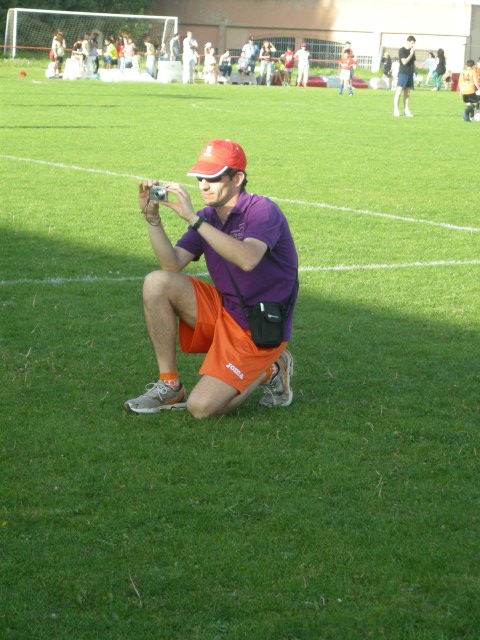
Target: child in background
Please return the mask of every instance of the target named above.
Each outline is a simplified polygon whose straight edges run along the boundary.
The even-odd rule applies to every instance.
[[[118,52],[112,37],[106,37],[104,43],[105,41],[104,62],[104,66],[107,70],[118,66]]]
[[[392,64],[391,70],[392,78],[392,84],[391,89],[396,91],[400,65],[398,57],[394,57]]]
[[[447,70],[444,76],[443,81],[444,85],[444,89],[447,90],[447,91],[451,89],[452,79],[452,74],[451,70]]]
[[[125,41],[121,34],[117,36],[115,45],[117,50],[118,64],[120,71],[123,72],[125,67],[125,59],[124,55]]]
[[[287,49],[281,57],[283,60],[285,71],[286,76],[285,83],[286,86],[290,86],[291,82],[292,73],[294,68],[295,59],[294,57],[295,55],[291,47],[287,47]]]
[[[464,122],[469,122],[473,120],[476,106],[478,105],[480,98],[480,86],[477,80],[474,68],[476,63],[471,59],[466,62],[466,67],[459,77],[459,90],[462,96],[463,101],[465,105],[465,110],[463,116]]]
[[[351,49],[347,48],[342,51],[339,63],[339,70],[340,80],[339,95],[342,95],[344,87],[345,85],[348,89],[349,96],[353,96],[353,90],[351,80],[351,69],[354,64],[354,60],[353,58]]]
[[[136,48],[135,44],[130,36],[128,36],[125,44],[124,49],[125,69],[129,69],[133,68],[134,57],[136,54]]]
[[[430,79],[433,79],[433,74],[435,70],[436,66],[435,53],[430,51],[427,58],[422,65],[422,67],[426,66],[428,71],[425,82],[425,87],[430,85]]]

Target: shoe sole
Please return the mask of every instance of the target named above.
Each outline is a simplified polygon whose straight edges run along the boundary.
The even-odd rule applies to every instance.
[[[293,397],[293,391],[291,387],[291,378],[293,377],[294,367],[294,363],[293,358],[288,351],[289,357],[287,360],[287,372],[289,383],[289,393],[287,402],[281,404],[276,406],[280,406],[284,407],[288,406],[292,403]]]
[[[280,404],[270,404],[262,402],[263,398],[260,399],[259,404],[268,408],[285,407],[289,406],[292,402],[293,398],[293,391],[291,387],[290,381],[293,376],[294,369],[294,365],[293,356],[288,352],[289,356],[287,359],[287,373],[289,381],[289,392],[287,401],[283,402]]]
[[[140,414],[153,414],[158,413],[162,411],[179,410],[186,409],[187,405],[187,401],[183,402],[176,403],[169,405],[163,405],[157,408],[139,409],[130,406],[127,400],[124,404],[125,411]]]

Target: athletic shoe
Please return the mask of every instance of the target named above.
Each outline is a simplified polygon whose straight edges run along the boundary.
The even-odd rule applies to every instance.
[[[288,406],[292,403],[293,395],[290,379],[293,374],[293,357],[289,351],[285,350],[277,361],[278,371],[271,380],[261,385],[263,395],[259,402],[261,405],[269,407]]]
[[[394,114],[394,117],[399,117],[400,115],[400,113],[398,109],[396,107],[394,110],[393,116]]]
[[[146,385],[146,393],[138,397],[125,402],[124,406],[127,411],[138,413],[151,414],[159,412],[163,410],[182,409],[186,408],[187,400],[187,395],[183,384],[176,390],[160,381]]]
[[[414,115],[409,111],[405,111],[405,116],[408,117],[414,117]]]

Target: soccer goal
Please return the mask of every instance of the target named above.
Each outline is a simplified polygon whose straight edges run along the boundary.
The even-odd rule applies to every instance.
[[[4,57],[15,58],[21,53],[38,52],[49,54],[54,33],[58,30],[62,31],[68,48],[78,39],[82,39],[85,33],[92,33],[101,47],[105,36],[116,36],[127,32],[138,45],[143,44],[144,35],[150,36],[152,42],[156,42],[160,45],[163,41],[167,46],[171,38],[178,30],[178,17],[163,16],[115,14],[65,11],[55,11],[35,9],[11,8],[8,12],[7,17],[4,50]]]

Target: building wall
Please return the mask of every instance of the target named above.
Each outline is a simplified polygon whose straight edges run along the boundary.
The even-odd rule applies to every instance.
[[[174,0],[154,0],[149,13],[160,15],[174,15],[179,17],[180,32],[183,37],[187,29],[191,29],[201,46],[209,40],[220,51],[226,48],[241,48],[251,34],[257,39],[265,36],[286,35],[295,36],[297,44],[305,37],[342,42],[350,40],[357,55],[372,56],[374,71],[378,68],[379,59],[384,48],[400,48],[409,34],[416,35],[418,49],[427,50],[445,49],[449,68],[454,72],[463,68],[464,60],[475,51],[480,33],[478,13],[472,11],[472,6],[470,1],[426,0],[411,1],[385,0],[296,0]]]
[[[480,59],[480,6],[472,6],[472,13],[470,37],[468,41],[466,49],[466,54],[465,58],[467,59],[471,58],[475,60]]]

